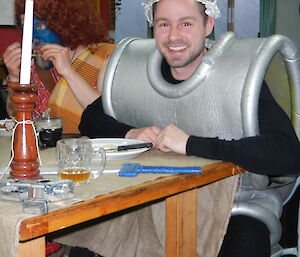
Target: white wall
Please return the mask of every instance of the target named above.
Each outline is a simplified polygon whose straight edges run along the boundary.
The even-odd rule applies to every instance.
[[[215,36],[216,38],[221,34],[227,31],[227,15],[228,7],[227,9],[228,4],[228,0],[218,0],[217,3],[220,10],[221,16],[216,20],[215,21]]]
[[[122,0],[121,10],[119,14],[116,18],[116,22],[115,41],[117,43],[122,39],[126,37],[137,37],[146,38],[148,29],[143,7],[142,8],[141,3],[146,2],[146,0]]]
[[[240,37],[257,37],[259,31],[260,9],[260,0],[235,0],[234,22],[235,24],[235,33]]]
[[[13,25],[15,24],[14,19],[14,0],[0,0],[0,25]]]
[[[291,39],[300,50],[300,19],[299,10],[300,0],[277,0],[277,11],[276,16],[277,14],[276,23],[276,33],[285,35]]]
[[[233,10],[232,17],[234,24],[234,32],[237,36],[242,37],[257,37],[259,30],[259,22],[260,0],[235,0],[235,6]],[[215,30],[215,34],[216,38],[222,33],[227,32],[227,12],[228,0],[218,0],[217,2],[221,12],[221,17],[216,20]],[[285,0],[288,1],[290,0]]]

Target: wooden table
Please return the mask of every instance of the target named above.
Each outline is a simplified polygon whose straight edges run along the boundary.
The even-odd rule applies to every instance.
[[[197,199],[196,188],[224,178],[243,172],[241,168],[231,163],[220,162],[204,159],[193,157],[175,156],[178,163],[182,160],[191,158],[191,163],[199,163],[198,159],[200,159],[202,170],[202,174],[184,174],[163,176],[158,175],[150,180],[145,179],[143,182],[135,182],[131,185],[122,187],[117,190],[111,189],[97,195],[89,199],[52,211],[47,214],[23,219],[20,223],[19,228],[19,257],[40,257],[45,256],[45,239],[47,234],[109,214],[113,213],[146,203],[161,199],[166,199],[166,257],[188,257],[196,256],[196,235],[197,227],[196,223],[197,211]],[[149,156],[156,163],[157,156],[162,154],[168,159],[172,154],[164,154],[157,151],[150,151],[133,160],[133,162],[138,161],[145,165],[149,165],[142,156]],[[9,153],[5,151],[3,146],[9,142],[7,139],[0,138],[0,143],[3,145],[0,149],[0,165],[4,166],[5,162],[9,157]],[[114,174],[110,174],[112,178],[122,180]],[[164,165],[159,159],[156,165]],[[51,159],[54,155],[52,150],[50,150]],[[139,174],[140,179],[147,175]],[[42,159],[46,152],[41,152]],[[48,156],[44,159],[49,160]],[[5,153],[7,156],[3,157]]]
[[[20,226],[20,246],[19,251],[20,257],[36,257],[45,256],[45,234],[52,232],[77,224],[105,215],[159,199],[166,198],[167,207],[166,220],[166,256],[170,257],[183,256],[195,256],[196,248],[196,199],[197,197],[195,188],[241,172],[240,168],[230,163],[219,162],[207,165],[203,168],[203,174],[196,174],[174,175],[160,178],[104,195],[99,196],[95,199],[76,204],[58,211],[53,212],[40,216],[27,219],[22,222]],[[189,240],[184,240],[187,236]]]

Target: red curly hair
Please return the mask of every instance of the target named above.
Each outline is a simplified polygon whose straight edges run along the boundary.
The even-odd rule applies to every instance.
[[[103,24],[99,16],[92,7],[89,0],[34,0],[34,13],[38,19],[44,22],[48,28],[52,30],[59,35],[65,46],[75,49],[80,45],[88,46],[105,41],[104,29]],[[25,7],[25,0],[16,0],[15,3],[16,18],[18,19],[24,13]]]

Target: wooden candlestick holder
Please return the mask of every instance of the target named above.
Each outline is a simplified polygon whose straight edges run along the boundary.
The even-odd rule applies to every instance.
[[[34,106],[34,104],[37,100],[37,96],[34,90],[38,85],[32,84],[24,85],[17,83],[12,82],[8,82],[8,87],[13,89],[14,93],[11,97],[11,101],[14,103],[15,118],[18,123],[15,130],[14,137],[13,145],[14,157],[10,167],[11,167],[10,174],[12,178],[23,179],[39,179],[40,176],[37,147],[35,131],[31,122],[31,117]]]

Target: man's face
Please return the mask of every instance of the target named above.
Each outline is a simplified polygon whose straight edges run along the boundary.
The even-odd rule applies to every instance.
[[[160,0],[157,4],[154,15],[154,35],[157,47],[160,52],[165,58],[172,69],[188,69],[193,71],[197,68],[201,61],[203,53],[205,38],[211,32],[214,22],[209,16],[207,22],[204,22],[203,17],[199,9],[199,3],[193,0]]]
[[[33,45],[35,49],[37,49],[41,46],[45,44],[58,44],[62,45],[62,42],[58,35],[54,32],[52,30],[48,29],[44,22],[40,21],[34,14],[33,27]]]

